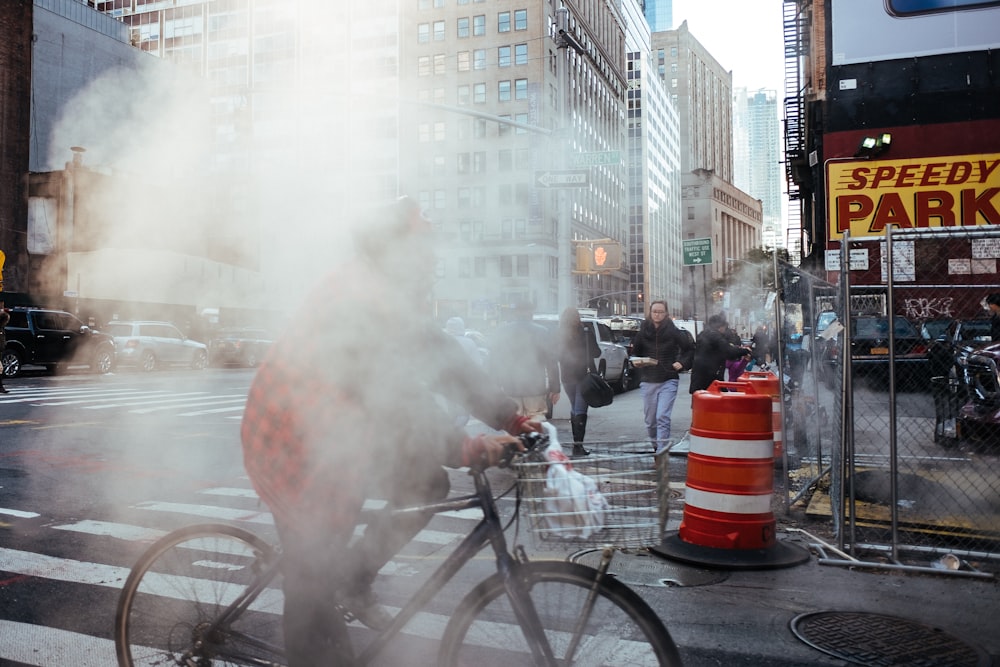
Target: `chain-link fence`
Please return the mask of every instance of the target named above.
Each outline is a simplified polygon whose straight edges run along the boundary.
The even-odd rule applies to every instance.
[[[791,267],[781,269],[783,299],[782,318],[785,390],[785,433],[789,441],[789,491],[800,494],[810,516],[829,519],[840,549],[861,559],[876,554],[875,561],[906,567],[958,567],[959,572],[997,571],[1000,555],[1000,344],[991,343],[991,319],[984,300],[990,293],[1000,293],[1000,229],[889,231],[884,238],[844,239],[837,276],[830,284]],[[809,350],[801,353],[789,333],[800,330]],[[796,367],[805,369],[796,382]]]

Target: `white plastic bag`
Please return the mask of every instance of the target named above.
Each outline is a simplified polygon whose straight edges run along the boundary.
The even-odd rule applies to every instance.
[[[609,506],[594,480],[574,470],[571,462],[562,451],[555,428],[547,422],[543,422],[551,441],[545,451],[545,457],[550,463],[546,474],[545,497],[543,504],[547,527],[557,536],[567,538],[587,538],[604,528],[604,515]]]

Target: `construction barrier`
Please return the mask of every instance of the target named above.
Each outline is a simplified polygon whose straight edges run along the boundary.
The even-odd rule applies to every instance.
[[[717,565],[731,568],[780,567],[802,562],[808,558],[808,552],[799,548],[790,549],[776,540],[772,503],[774,470],[771,398],[757,392],[752,382],[716,382],[704,391],[697,391],[692,397],[692,415],[683,518],[678,531],[651,550],[669,558],[706,565]]]
[[[782,459],[783,455],[783,430],[781,385],[777,375],[769,371],[749,371],[744,373],[737,379],[741,382],[750,382],[757,392],[771,397],[772,425],[774,445],[773,450],[773,457],[777,466]]]

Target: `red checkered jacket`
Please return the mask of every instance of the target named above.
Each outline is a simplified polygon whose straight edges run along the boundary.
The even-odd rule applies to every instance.
[[[470,412],[493,428],[516,431],[523,419],[516,416],[516,407],[448,335],[427,318],[413,313],[415,300],[387,286],[385,279],[364,263],[354,262],[328,277],[289,320],[287,329],[273,344],[261,364],[251,386],[242,423],[244,464],[257,492],[277,516],[314,522],[320,516],[328,525],[313,528],[342,532],[353,525],[365,495],[365,482],[389,465],[401,446],[417,446],[443,464],[462,464],[462,447],[468,440],[434,401],[431,388],[465,405]]]

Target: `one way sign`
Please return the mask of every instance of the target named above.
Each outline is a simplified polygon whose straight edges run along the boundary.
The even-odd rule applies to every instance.
[[[588,170],[566,170],[562,171],[535,171],[535,186],[541,188],[564,188],[585,187],[588,183]]]

